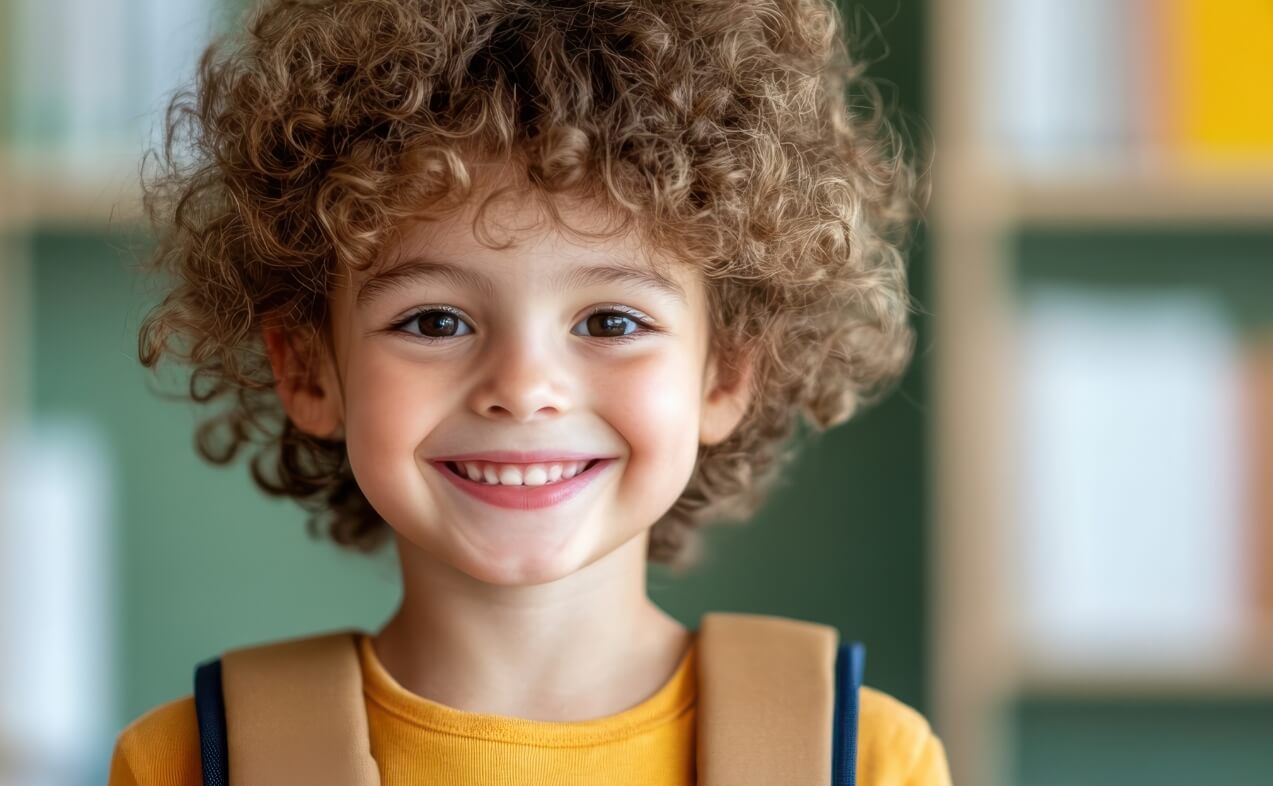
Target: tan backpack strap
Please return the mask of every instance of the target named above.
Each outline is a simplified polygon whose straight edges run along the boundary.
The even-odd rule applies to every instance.
[[[233,650],[222,656],[222,675],[231,786],[379,786],[379,771],[371,754],[360,666],[354,639],[358,631],[349,630]]]
[[[703,615],[699,631],[699,691],[697,757],[700,786],[823,786],[831,782],[835,660],[839,636],[835,627],[773,616],[713,612]]]

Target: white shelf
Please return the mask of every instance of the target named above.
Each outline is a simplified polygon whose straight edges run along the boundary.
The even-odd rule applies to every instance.
[[[100,228],[135,225],[143,219],[139,173],[141,151],[114,149],[104,150],[90,157],[82,155],[73,159],[47,151],[26,150],[9,147],[0,154],[0,192],[6,195],[0,205],[0,231],[21,232],[35,227]]]
[[[1142,174],[1112,174],[1101,176],[1087,174],[1047,175],[1037,172],[1004,170],[973,154],[965,162],[982,161],[981,166],[970,162],[947,168],[947,181],[939,191],[945,201],[937,206],[945,217],[962,225],[990,229],[1024,223],[1048,225],[1203,224],[1211,226],[1273,226],[1273,168],[1244,172],[1168,170]]]
[[[1252,656],[1215,669],[1145,671],[1128,668],[1088,669],[1060,669],[1042,666],[1025,666],[1018,673],[1013,683],[1013,693],[1033,697],[1072,699],[1265,699],[1273,701],[1273,665],[1267,657],[1263,659]]]
[[[1232,642],[1228,651],[1211,653],[1208,657],[1188,661],[1160,659],[1159,663],[1144,663],[1127,656],[1118,661],[1108,658],[1081,663],[1066,660],[1045,659],[1037,653],[1031,654],[1026,643],[1017,644],[1015,661],[1011,666],[1010,693],[1037,697],[1071,699],[1256,699],[1273,701],[1273,620],[1266,622],[1257,618],[1244,626],[1245,634]]]
[[[1003,209],[1001,218],[1006,221],[1036,224],[1075,224],[1092,225],[1204,223],[1208,225],[1273,225],[1273,172],[1264,177],[1221,177],[1201,175],[1172,175],[1108,180],[1042,181],[1022,178],[1001,188],[999,202]]]

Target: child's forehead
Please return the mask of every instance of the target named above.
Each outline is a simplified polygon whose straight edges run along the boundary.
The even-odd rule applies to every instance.
[[[514,165],[495,166],[475,164],[472,189],[447,211],[403,222],[388,235],[364,276],[378,275],[420,257],[455,260],[469,266],[509,266],[525,260],[575,266],[603,264],[627,266],[669,277],[690,271],[674,252],[655,243],[639,218],[627,216],[612,205],[583,191],[551,194],[531,185]]]
[[[470,195],[452,211],[401,223],[384,243],[373,265],[343,271],[329,293],[355,309],[372,308],[385,294],[431,283],[477,294],[488,302],[504,300],[512,293],[529,294],[533,291],[564,293],[601,287],[646,293],[698,313],[707,307],[701,271],[651,244],[636,221],[623,226],[604,204],[573,196],[563,197],[518,188],[498,194],[487,188]]]
[[[511,197],[494,202],[477,217],[469,213],[406,223],[385,244],[377,266],[381,269],[399,264],[404,259],[421,255],[444,256],[477,266],[516,264],[520,259],[539,263],[583,264],[605,260],[646,267],[666,264],[666,257],[647,243],[636,229],[621,231],[595,218],[601,210],[582,206],[559,206],[556,216],[537,207],[534,200]]]

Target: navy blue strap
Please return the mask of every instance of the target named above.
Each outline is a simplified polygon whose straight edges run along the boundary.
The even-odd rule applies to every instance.
[[[840,643],[837,655],[835,670],[836,689],[835,693],[832,776],[832,786],[854,786],[856,778],[856,766],[859,711],[859,692],[863,679],[865,660],[865,647],[859,642]]]
[[[204,786],[228,786],[228,754],[222,686],[221,659],[215,658],[199,664],[195,670],[194,693],[200,741],[201,759]]]

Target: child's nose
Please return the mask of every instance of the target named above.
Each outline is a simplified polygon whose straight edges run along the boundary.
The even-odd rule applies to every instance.
[[[547,416],[563,414],[570,409],[572,387],[566,362],[546,343],[533,341],[526,337],[511,337],[492,346],[480,379],[470,395],[470,406],[477,414],[491,418],[503,418],[518,422],[526,422]]]

